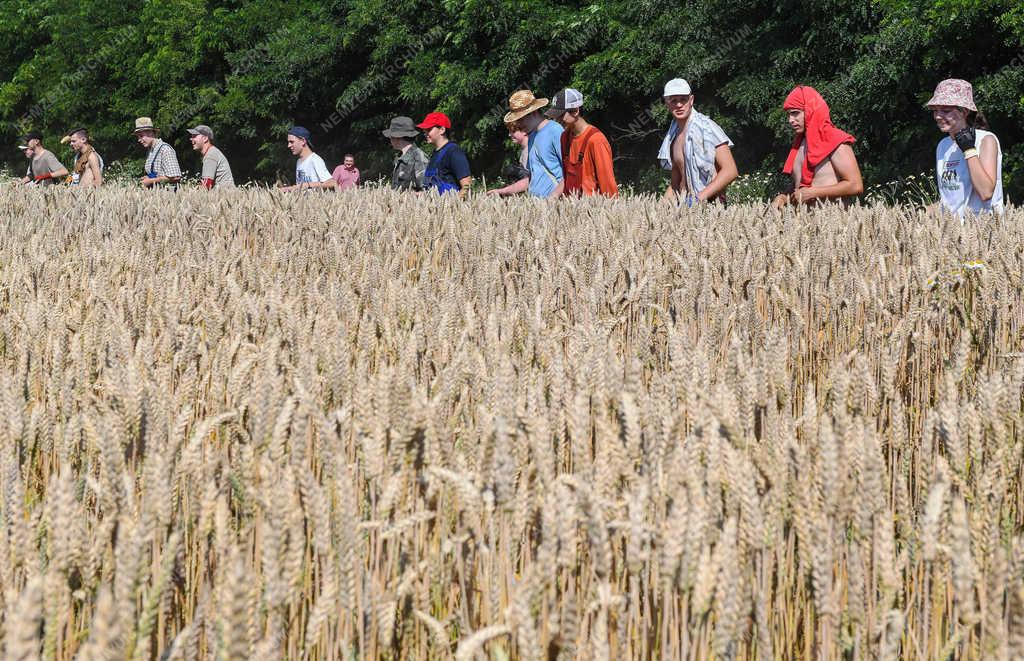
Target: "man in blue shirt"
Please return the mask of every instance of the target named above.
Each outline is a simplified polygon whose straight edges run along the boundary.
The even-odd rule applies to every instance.
[[[514,124],[529,135],[528,142],[528,159],[527,166],[531,174],[528,192],[535,197],[557,198],[563,194],[564,178],[561,157],[561,136],[563,129],[559,124],[545,118],[540,110],[548,104],[548,98],[537,99],[530,90],[519,90],[511,96],[509,102],[510,111],[506,114],[504,120],[506,124]]]

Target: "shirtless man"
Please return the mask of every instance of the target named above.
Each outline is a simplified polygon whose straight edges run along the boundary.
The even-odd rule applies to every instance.
[[[671,182],[665,193],[665,199],[678,199],[688,206],[702,202],[719,200],[725,202],[725,189],[739,175],[731,150],[733,143],[717,123],[694,108],[694,97],[688,82],[682,79],[673,79],[665,85],[663,99],[674,120],[663,140],[659,155],[659,161],[664,168],[671,170]]]
[[[77,158],[73,167],[72,179],[71,184],[83,187],[99,187],[103,184],[102,167],[102,160],[90,143],[88,133],[84,127],[74,130],[68,134],[68,142],[77,154]]]
[[[789,123],[796,136],[783,172],[792,176],[792,183],[788,191],[780,194],[773,200],[773,208],[780,209],[787,205],[815,205],[824,200],[840,200],[861,194],[863,190],[862,176],[851,144],[856,140],[853,136],[838,129],[831,123],[829,106],[815,89],[805,86],[798,86],[788,96],[784,105]]]

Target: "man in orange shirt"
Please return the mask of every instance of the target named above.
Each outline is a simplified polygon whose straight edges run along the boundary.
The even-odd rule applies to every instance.
[[[567,88],[556,94],[545,116],[558,121],[565,129],[561,137],[563,167],[565,180],[563,195],[589,196],[599,194],[611,197],[618,197],[618,187],[614,176],[611,147],[605,135],[595,127],[589,124],[581,114],[583,96],[578,90]]]

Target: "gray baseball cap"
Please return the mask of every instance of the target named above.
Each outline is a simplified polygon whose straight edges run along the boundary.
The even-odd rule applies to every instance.
[[[212,140],[214,139],[214,134],[212,130],[209,126],[205,125],[198,125],[193,128],[187,129],[191,135],[203,135]]]
[[[545,112],[546,117],[553,119],[558,118],[568,110],[578,109],[582,107],[584,98],[581,92],[572,88],[566,88],[555,95],[551,103],[551,107]]]

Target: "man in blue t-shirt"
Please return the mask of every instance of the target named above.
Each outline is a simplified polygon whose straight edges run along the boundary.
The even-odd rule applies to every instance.
[[[531,174],[528,192],[535,197],[557,198],[563,194],[564,178],[561,157],[561,136],[563,129],[560,125],[545,118],[540,110],[548,104],[548,99],[537,99],[530,90],[519,90],[511,96],[509,102],[510,111],[506,114],[504,120],[506,124],[514,124],[529,135],[528,142],[528,159],[527,166]]]

